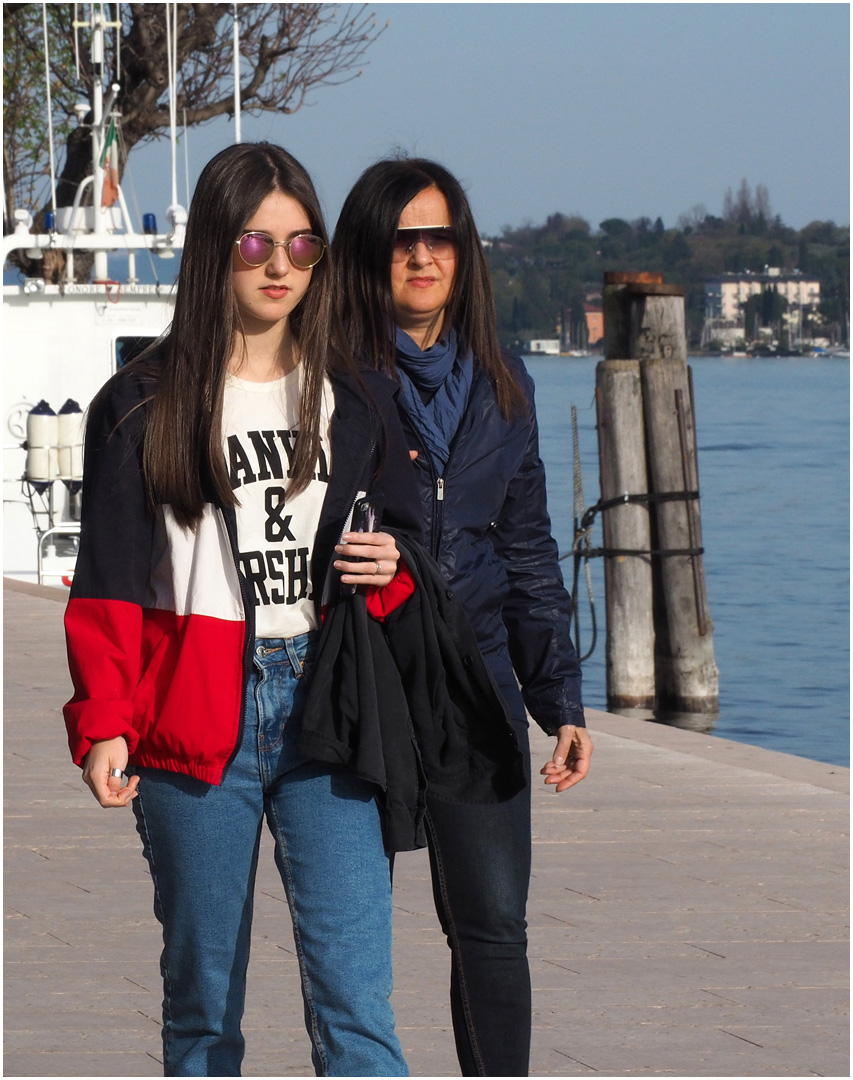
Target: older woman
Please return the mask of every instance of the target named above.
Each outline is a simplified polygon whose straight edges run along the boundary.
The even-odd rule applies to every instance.
[[[520,359],[503,351],[498,342],[489,274],[468,202],[458,181],[443,166],[421,159],[396,159],[377,162],[363,173],[346,199],[334,237],[341,309],[355,354],[402,383],[399,407],[415,464],[428,546],[466,611],[493,676],[508,703],[520,745],[528,746],[526,711],[557,741],[551,760],[541,769],[547,783],[564,792],[587,775],[592,746],[584,725],[579,664],[570,637],[570,599],[564,588],[546,507],[544,470],[539,455],[532,382]],[[530,786],[510,801],[485,805],[456,803],[428,796],[428,833],[436,908],[452,952],[451,1003],[456,1044],[463,1075],[520,1076],[528,1071],[531,1013],[525,913],[530,871]]]

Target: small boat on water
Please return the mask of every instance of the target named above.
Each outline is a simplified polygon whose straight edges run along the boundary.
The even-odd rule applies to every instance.
[[[115,126],[121,120],[113,104],[119,87],[92,86],[92,173],[79,186],[71,207],[52,207],[41,233],[32,233],[33,219],[28,210],[15,211],[14,230],[3,237],[4,266],[10,254],[21,250],[43,270],[42,274],[26,276],[19,284],[3,285],[4,425],[3,464],[3,575],[69,587],[74,572],[79,536],[83,417],[93,395],[114,372],[166,329],[174,311],[171,285],[140,284],[136,271],[136,253],[149,253],[152,258],[172,257],[182,248],[186,213],[175,198],[166,212],[169,230],[159,233],[154,214],[144,214],[141,231],[132,220],[109,159]],[[92,252],[95,268],[91,282],[79,283],[74,280],[74,256]],[[92,46],[102,56],[106,21],[95,5],[91,5]],[[113,276],[120,262],[124,279]]]

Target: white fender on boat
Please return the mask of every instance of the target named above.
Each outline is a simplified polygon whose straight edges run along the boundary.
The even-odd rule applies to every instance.
[[[27,451],[25,471],[25,478],[38,490],[43,491],[58,477],[58,452],[59,434],[58,417],[46,401],[42,400],[29,412],[27,419]]]
[[[58,469],[59,475],[73,495],[80,488],[83,474],[83,413],[78,403],[69,398],[60,409],[57,417],[58,425]]]

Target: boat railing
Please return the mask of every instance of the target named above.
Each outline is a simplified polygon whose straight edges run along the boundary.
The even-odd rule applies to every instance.
[[[167,233],[137,233],[133,232],[87,233],[54,230],[48,233],[31,233],[32,217],[28,211],[16,210],[17,223],[15,230],[3,237],[3,251],[4,261],[12,251],[23,250],[32,258],[39,258],[44,250],[117,252],[147,249],[160,254],[172,254],[183,247],[186,213],[181,206],[168,208],[167,214],[172,229]]]
[[[69,588],[73,578],[80,533],[80,522],[61,522],[39,534],[38,541],[38,585],[47,584],[46,577],[59,578],[59,583]],[[58,553],[56,543],[57,539],[64,539],[70,550],[69,554],[63,556]]]

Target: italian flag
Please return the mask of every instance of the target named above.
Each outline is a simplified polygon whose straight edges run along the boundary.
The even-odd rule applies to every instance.
[[[100,166],[104,171],[103,185],[101,203],[101,207],[110,207],[117,201],[119,188],[118,151],[117,133],[115,121],[111,119],[107,135],[100,159]]]

